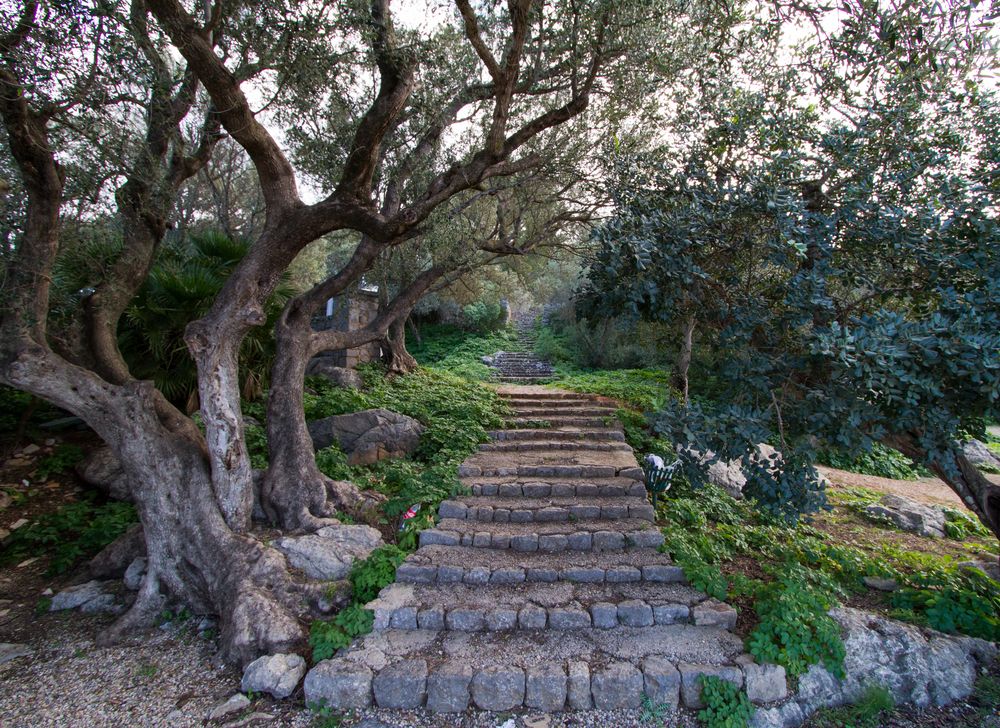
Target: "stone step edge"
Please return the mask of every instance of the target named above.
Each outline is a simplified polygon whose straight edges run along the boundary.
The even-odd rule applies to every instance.
[[[514,430],[496,430],[487,432],[493,442],[532,442],[540,440],[546,440],[570,442],[579,441],[600,441],[625,443],[624,431],[616,429],[581,431],[562,431],[543,428],[529,428]]]
[[[469,485],[472,496],[492,496],[530,498],[569,497],[585,498],[590,497],[646,497],[646,489],[643,483],[633,481],[627,486],[621,484],[565,483],[546,483],[542,482],[526,483],[473,483]]]
[[[505,466],[482,466],[463,464],[458,469],[457,475],[461,478],[468,477],[493,477],[506,476],[529,477],[557,477],[604,478],[619,477],[631,479],[642,482],[645,478],[640,467],[625,467],[621,468],[611,465],[569,465],[565,466],[555,465]]]
[[[512,535],[487,531],[465,532],[436,528],[421,530],[419,537],[419,546],[463,546],[476,548],[522,552],[559,553],[566,551],[588,552],[593,551],[619,551],[629,548],[659,548],[664,540],[663,534],[655,529],[623,532],[606,530],[602,531],[578,531],[568,534],[544,534],[528,533]],[[476,521],[466,521],[471,524]]]
[[[567,390],[552,390],[543,392],[498,392],[499,396],[504,399],[523,399],[542,400],[575,399],[594,399],[594,396],[583,393],[574,392]]]
[[[544,505],[538,508],[521,508],[513,509],[501,506],[481,505],[472,506],[457,500],[445,500],[440,504],[438,514],[442,518],[450,518],[475,522],[512,523],[545,523],[591,520],[618,520],[626,518],[640,519],[652,523],[655,519],[655,510],[644,498],[641,502],[598,505],[594,504],[578,504],[570,506]]]
[[[430,565],[403,562],[397,569],[396,578],[397,583],[422,584],[437,584],[460,583],[471,585],[568,582],[577,583],[629,583],[621,580],[631,578],[635,571],[640,572],[638,581],[658,583],[687,583],[682,568],[672,564],[649,564],[638,567],[627,566],[597,567],[582,567],[574,566],[560,569],[540,567],[498,567],[494,569],[484,566]]]
[[[423,708],[436,713],[463,712],[472,707],[494,712],[515,710],[522,707],[548,712],[630,709],[639,709],[645,696],[656,705],[697,709],[704,707],[701,697],[701,675],[712,675],[746,688],[749,699],[758,705],[788,697],[784,668],[776,665],[757,665],[748,654],[726,664],[677,663],[653,654],[639,660],[637,665],[625,660],[614,661],[593,669],[585,660],[548,661],[525,669],[508,664],[475,669],[463,660],[446,660],[429,669],[426,659],[420,657],[394,661],[378,670],[343,656],[321,661],[309,671],[303,684],[306,704],[320,704],[335,710],[364,709],[375,705],[385,709],[408,710]]]
[[[547,427],[587,427],[596,429],[621,428],[614,417],[605,418],[599,417],[546,416],[537,418],[525,417],[517,417],[506,419],[504,423],[507,429],[547,429],[543,427],[527,427],[533,423],[547,422]]]
[[[581,450],[591,452],[622,452],[631,451],[631,447],[627,443],[611,441],[605,442],[589,442],[581,440],[555,440],[551,441],[537,440],[517,440],[483,443],[478,446],[478,452],[502,452],[506,453],[519,452],[536,452],[543,451],[560,452],[570,450]]]
[[[641,599],[623,599],[617,602],[603,601],[593,603],[586,607],[543,607],[536,604],[528,604],[518,609],[507,607],[488,609],[458,606],[449,608],[439,605],[422,608],[412,605],[380,605],[378,599],[365,606],[374,613],[374,631],[399,630],[444,630],[456,632],[488,632],[546,630],[613,629],[620,627],[636,628],[680,624],[718,627],[730,631],[736,627],[737,611],[729,605],[710,598],[692,607],[678,603],[652,605]]]

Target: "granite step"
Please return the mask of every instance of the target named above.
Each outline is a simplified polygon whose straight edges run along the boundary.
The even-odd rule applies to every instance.
[[[654,510],[645,497],[591,497],[582,502],[575,498],[567,497],[535,497],[464,496],[443,501],[439,508],[439,517],[480,522],[508,523],[549,522],[573,522],[598,519],[611,520],[633,518],[653,522],[655,517]]]
[[[552,407],[542,404],[537,406],[523,407],[511,407],[516,415],[523,418],[540,419],[547,419],[551,416],[558,417],[614,417],[616,412],[615,408],[603,406]]]
[[[643,483],[630,478],[596,478],[584,480],[518,480],[507,477],[480,478],[467,478],[463,481],[473,496],[490,496],[540,498],[559,497],[564,498],[587,499],[597,497],[616,497],[621,496],[646,497],[646,489]]]
[[[645,699],[673,710],[680,706],[696,709],[702,707],[700,677],[711,674],[748,688],[751,699],[761,700],[762,695],[749,685],[769,666],[757,666],[743,651],[742,640],[719,627],[677,624],[636,628],[556,630],[528,630],[508,632],[458,632],[431,629],[375,631],[363,637],[354,649],[318,664],[307,675],[304,686],[306,704],[322,704],[337,710],[370,708],[411,709],[425,708],[431,712],[461,712],[474,708],[502,713],[527,708],[542,711],[639,709]]]
[[[607,417],[585,416],[586,417],[550,414],[545,416],[531,417],[515,417],[505,420],[505,426],[511,429],[530,429],[561,428],[565,427],[605,429],[615,427],[616,421],[611,414]],[[544,423],[544,427],[532,427],[532,425],[539,425]]]
[[[548,452],[577,451],[582,450],[603,452],[620,451],[631,451],[630,446],[624,442],[597,442],[587,441],[582,439],[572,441],[550,440],[540,440],[481,443],[477,449],[481,452],[524,452],[543,451]]]
[[[459,467],[458,474],[461,478],[481,476],[489,477],[506,476],[514,476],[522,478],[581,478],[586,479],[623,477],[641,481],[643,477],[640,467],[587,464],[554,465],[552,464],[536,465],[493,464],[482,462],[474,464],[466,463]]]
[[[568,442],[572,441],[585,442],[625,442],[624,432],[620,430],[607,428],[603,429],[575,430],[554,430],[549,428],[502,430],[488,432],[494,442],[531,441],[559,441]]]
[[[568,508],[508,511],[507,517],[526,519],[515,522],[473,520],[453,518],[442,518],[436,527],[420,531],[419,545],[465,546],[483,549],[554,553],[569,551],[603,551],[642,548],[657,549],[663,544],[664,536],[644,517],[595,518],[558,521],[541,521],[527,520],[533,515],[545,517],[570,513]],[[502,509],[496,509],[493,514],[498,518]],[[648,504],[636,508],[651,508]],[[635,511],[645,516],[645,511]]]
[[[571,400],[582,399],[589,400],[593,398],[584,394],[563,390],[548,389],[548,390],[540,392],[535,391],[531,392],[515,391],[499,391],[497,395],[506,400],[519,400],[523,399],[540,400],[560,400],[567,399]]]
[[[673,564],[669,556],[651,548],[637,548],[608,551],[521,552],[512,550],[488,549],[463,546],[427,545],[410,554],[397,571],[397,583],[463,583],[476,585],[566,581],[580,583],[624,582],[639,576],[639,581],[662,583],[685,583],[683,569]]]
[[[683,584],[644,582],[638,580],[638,575],[622,571],[621,576],[634,580],[593,584],[564,582],[534,582],[503,586],[454,584],[392,584],[382,590],[376,600],[365,606],[374,613],[374,630],[446,629],[452,631],[475,631],[611,629],[676,624],[694,624],[700,626],[719,626],[729,630],[735,627],[737,615],[733,608]]]

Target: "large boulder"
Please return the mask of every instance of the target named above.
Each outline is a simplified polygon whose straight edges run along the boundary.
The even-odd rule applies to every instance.
[[[905,497],[893,494],[888,494],[883,497],[879,503],[870,505],[865,508],[865,513],[873,518],[888,520],[902,530],[919,534],[924,536],[941,538],[945,536],[945,514],[943,508],[923,504]]]
[[[747,481],[742,469],[742,465],[739,459],[728,461],[720,459],[708,465],[707,481],[721,488],[734,498],[742,500],[742,493]],[[759,453],[757,457],[762,464],[766,464],[773,469],[779,469],[782,461],[780,452],[766,443],[757,444]],[[703,465],[716,457],[714,452],[710,451],[702,452],[688,449],[687,453]]]
[[[352,465],[370,464],[386,458],[403,457],[412,453],[417,448],[423,427],[418,420],[380,407],[348,414],[329,417],[313,421],[307,425],[316,451],[336,443],[348,456],[348,463]]]
[[[911,703],[921,707],[943,706],[966,697],[972,692],[978,667],[987,665],[996,657],[997,649],[992,643],[973,638],[948,636],[931,630],[925,630],[859,610],[845,608],[832,610],[829,614],[841,627],[846,653],[844,665],[845,677],[841,681],[820,665],[813,665],[800,679],[797,693],[789,701],[778,707],[757,710],[750,724],[755,728],[785,728],[799,725],[816,710],[856,702],[870,685],[881,686],[890,692],[897,703]]]
[[[995,468],[1000,468],[1000,457],[998,457],[981,441],[973,439],[962,444],[963,453],[968,460],[974,465],[981,467],[985,466]]]
[[[381,535],[376,529],[363,525],[338,525],[321,528],[313,534],[280,538],[273,545],[283,553],[291,566],[300,570],[310,578],[324,580],[338,580],[346,577],[354,561],[366,557],[376,548],[384,544]]]
[[[337,386],[344,388],[359,389],[363,388],[363,381],[361,375],[352,369],[336,366],[330,357],[318,356],[311,360],[307,366],[306,375],[323,377]]]
[[[115,499],[130,502],[132,498],[127,478],[119,462],[110,447],[105,446],[91,452],[81,461],[76,466],[76,472],[81,479]]]
[[[241,683],[241,689],[246,692],[267,693],[278,699],[284,699],[291,695],[307,670],[305,660],[296,653],[263,656],[252,662],[245,669]]]

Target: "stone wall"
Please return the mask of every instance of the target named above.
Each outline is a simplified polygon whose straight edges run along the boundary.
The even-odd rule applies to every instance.
[[[378,310],[378,293],[362,290],[335,299],[333,316],[327,317],[325,307],[313,320],[313,328],[317,330],[331,330],[346,331],[364,327],[376,317]],[[360,347],[323,352],[315,357],[324,359],[330,366],[353,368],[360,364],[378,360],[382,354],[378,341]]]

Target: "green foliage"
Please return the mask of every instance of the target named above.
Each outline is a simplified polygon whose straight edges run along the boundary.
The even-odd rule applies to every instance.
[[[31,395],[4,385],[0,385],[0,434],[15,433],[23,413],[29,406],[32,399]]]
[[[492,355],[499,351],[519,351],[523,349],[515,333],[511,328],[483,334],[472,333],[453,326],[424,326],[421,342],[418,344],[407,339],[407,345],[411,353],[421,364],[449,372],[464,379],[475,381],[484,381],[490,378],[491,370],[481,362],[481,357]]]
[[[948,537],[957,540],[964,541],[968,536],[972,535],[987,539],[992,537],[992,533],[979,519],[965,512],[945,507],[944,512],[946,520],[945,525],[945,532]]]
[[[924,623],[936,630],[948,633],[959,633],[992,641],[1000,640],[1000,593],[996,582],[992,582],[992,587],[976,591],[953,587],[926,589],[905,587],[893,593],[892,603],[898,614]]]
[[[394,545],[389,544],[380,547],[371,552],[365,559],[354,561],[349,576],[353,591],[353,598],[356,603],[365,604],[375,599],[382,588],[394,581],[396,568],[404,561],[407,552]]]
[[[817,463],[847,471],[887,478],[903,480],[912,480],[929,475],[929,471],[924,467],[914,463],[900,452],[875,441],[869,451],[862,452],[852,458],[843,453],[832,450],[820,451],[817,455]]]
[[[373,624],[374,614],[359,604],[351,604],[340,611],[333,619],[328,621],[318,620],[314,621],[310,628],[309,644],[312,648],[313,661],[317,662],[332,657],[337,651],[350,645],[354,638],[370,632]]]
[[[91,497],[61,507],[56,511],[40,516],[31,523],[12,532],[5,542],[0,553],[0,563],[9,563],[30,557],[49,556],[48,574],[63,574],[82,559],[93,555],[124,533],[138,519],[134,507],[130,504],[114,501],[99,505]]]
[[[224,234],[212,232],[198,235],[161,249],[149,276],[125,314],[119,328],[119,346],[136,378],[153,380],[160,391],[175,404],[185,407],[197,391],[197,371],[183,338],[187,324],[205,314],[248,249],[248,242],[228,239]],[[244,398],[254,399],[265,387],[273,355],[273,325],[285,302],[293,292],[287,285],[281,284],[265,304],[266,322],[248,333],[240,349],[240,377]]]
[[[797,564],[786,563],[771,571],[776,578],[768,583],[751,587],[755,597],[754,607],[760,622],[749,637],[748,648],[759,662],[769,662],[783,665],[792,677],[803,674],[811,664],[822,663],[833,675],[843,676],[843,662],[846,654],[839,627],[826,612],[835,605],[829,581],[824,589],[816,584],[816,576]]]
[[[641,699],[641,707],[639,720],[642,725],[650,725],[662,727],[666,725],[666,719],[670,712],[670,706],[664,703],[653,703],[652,699],[644,692]]]
[[[501,328],[505,322],[506,312],[500,303],[492,303],[484,301],[477,301],[462,307],[462,314],[466,328],[475,332],[489,332]]]
[[[703,675],[698,678],[701,685],[701,698],[705,706],[698,714],[698,718],[709,728],[745,728],[754,714],[755,710],[746,693],[733,683],[712,675]]]
[[[822,709],[815,714],[809,723],[817,728],[878,728],[882,723],[883,716],[895,709],[895,702],[890,692],[883,687],[872,685],[867,688],[855,704],[846,706]]]
[[[83,459],[84,453],[81,447],[70,444],[63,444],[58,446],[54,452],[39,459],[34,474],[35,479],[43,481],[48,479],[51,475],[65,473]]]
[[[412,459],[383,460],[370,466],[350,467],[343,452],[335,444],[316,453],[317,465],[328,477],[353,481],[360,487],[373,488],[390,497],[383,509],[386,516],[397,517],[415,503],[424,506],[421,515],[408,525],[401,538],[415,540],[417,526],[425,527],[440,501],[462,491],[456,475],[457,466],[483,442],[488,440],[488,427],[499,427],[507,410],[493,391],[444,371],[422,369],[407,375],[389,378],[377,367],[362,368],[365,384],[363,391],[340,388],[318,377],[308,381],[310,391],[305,402],[307,418],[313,419],[371,408],[383,407],[417,419],[426,427]]]
[[[645,412],[656,411],[662,408],[668,400],[676,398],[676,392],[671,388],[669,372],[661,369],[623,369],[615,370],[582,371],[578,370],[560,370],[557,386],[572,391],[597,394],[617,400],[635,409]]]

